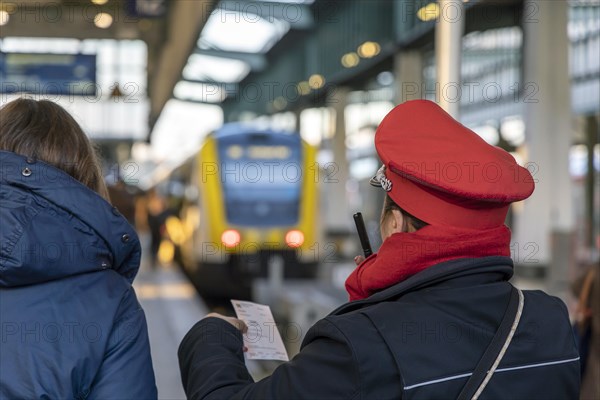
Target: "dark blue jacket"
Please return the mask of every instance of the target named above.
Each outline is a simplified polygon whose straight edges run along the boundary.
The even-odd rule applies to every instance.
[[[95,399],[153,399],[157,396],[150,354],[145,316],[137,300],[131,284],[138,270],[140,259],[140,245],[135,231],[118,212],[100,196],[65,173],[40,161],[34,161],[13,153],[0,151],[0,398]]]
[[[189,399],[455,399],[494,335],[508,304],[511,286],[507,281],[513,270],[512,259],[504,257],[487,257],[478,259],[462,259],[436,265],[364,300],[347,303],[313,326],[306,335],[300,353],[289,362],[282,365],[269,377],[254,384],[244,365],[241,333],[222,319],[208,318],[195,325],[181,343],[179,351],[180,366],[185,390]],[[480,399],[534,400],[577,399],[579,392],[579,359],[565,305],[558,299],[539,291],[524,291],[524,308],[520,323],[511,344]]]

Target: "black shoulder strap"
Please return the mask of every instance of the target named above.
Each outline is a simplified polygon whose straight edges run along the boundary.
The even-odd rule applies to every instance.
[[[458,400],[476,399],[479,395],[491,377],[504,354],[508,346],[520,319],[523,305],[523,297],[522,292],[514,287],[512,287],[511,295],[508,306],[498,329],[483,355],[475,368],[472,375],[466,383],[458,397]]]

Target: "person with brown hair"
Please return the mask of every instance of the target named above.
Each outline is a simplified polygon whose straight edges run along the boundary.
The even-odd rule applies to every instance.
[[[0,108],[0,319],[1,325],[0,398],[87,398],[155,399],[157,395],[150,353],[146,321],[131,284],[139,268],[141,249],[136,233],[121,214],[110,204],[100,165],[92,144],[76,121],[60,106],[50,101],[20,98]]]
[[[582,382],[580,400],[592,400],[600,398],[600,264],[597,262],[587,265],[584,269],[585,272],[572,284],[572,289],[578,300],[575,316],[575,329],[577,334],[581,363]]]
[[[509,153],[488,144],[478,135],[459,123],[433,102],[416,99],[397,106],[380,122],[375,137],[375,148],[384,165],[371,182],[386,192],[381,221],[382,244],[377,253],[356,260],[359,264],[345,282],[350,300],[311,327],[304,339],[301,350],[292,360],[279,366],[271,376],[254,383],[244,364],[243,341],[244,323],[236,319],[212,313],[197,323],[183,339],[178,352],[183,384],[189,399],[576,399],[579,393],[579,358],[566,307],[561,301],[540,291],[519,290],[509,283],[514,270],[510,252],[511,232],[504,223],[510,203],[528,198],[535,188],[531,174],[517,163]],[[268,334],[267,326],[253,334]]]

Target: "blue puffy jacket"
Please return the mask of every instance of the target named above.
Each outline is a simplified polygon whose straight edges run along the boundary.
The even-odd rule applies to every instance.
[[[97,194],[59,169],[9,152],[0,151],[0,398],[97,399],[149,399],[157,397],[144,313],[139,304],[131,285],[139,267],[141,250],[136,233],[118,211]]]

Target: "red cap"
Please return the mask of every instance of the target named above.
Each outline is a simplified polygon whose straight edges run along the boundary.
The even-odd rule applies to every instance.
[[[528,170],[518,165],[515,160],[508,152],[487,143],[478,135],[455,120],[433,101],[415,100],[400,104],[387,114],[378,127],[375,137],[375,147],[385,166],[372,181],[383,187],[398,205],[412,215],[432,225],[452,226],[473,229],[487,229],[503,224],[511,202],[520,201],[530,196],[534,189],[534,181]]]

